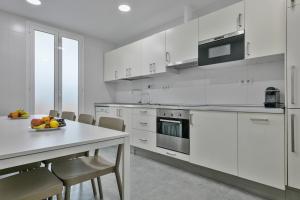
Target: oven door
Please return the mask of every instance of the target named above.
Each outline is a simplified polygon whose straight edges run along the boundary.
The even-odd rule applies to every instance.
[[[162,118],[161,118],[157,118],[157,147],[161,147],[162,148],[167,149],[186,154],[189,154],[190,150],[190,142],[189,137],[190,139],[189,130],[189,120],[185,119]]]
[[[213,64],[226,62],[244,59],[245,55],[244,54],[245,51],[244,46],[244,34],[239,34],[241,35],[235,35],[230,37],[228,36],[224,36],[210,40],[210,41],[199,42],[198,51],[198,65],[201,66]]]

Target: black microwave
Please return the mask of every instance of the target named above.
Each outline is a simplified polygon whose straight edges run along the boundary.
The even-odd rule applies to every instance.
[[[201,66],[213,64],[226,62],[244,59],[245,55],[245,36],[244,31],[238,31],[233,33],[225,35],[211,39],[199,42],[198,49],[198,66]]]

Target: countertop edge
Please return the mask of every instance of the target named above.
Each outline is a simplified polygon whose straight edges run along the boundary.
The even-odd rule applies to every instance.
[[[284,114],[286,109],[282,108],[268,108],[262,107],[256,106],[258,107],[252,106],[239,106],[213,105],[185,106],[177,105],[179,106],[173,105],[158,105],[140,104],[142,105],[137,104],[133,104],[127,103],[129,104],[117,103],[95,103],[94,106],[97,107],[112,107],[133,108],[137,108],[156,109],[160,109],[158,108],[165,109],[178,109],[182,110],[183,109],[194,111],[211,111],[230,112],[234,112],[255,113],[261,113],[280,114]]]

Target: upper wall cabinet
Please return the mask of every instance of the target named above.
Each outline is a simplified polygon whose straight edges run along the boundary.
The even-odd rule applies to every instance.
[[[286,0],[245,0],[245,41],[246,47],[245,56],[247,59],[285,53],[285,41],[286,19],[285,15],[286,5]]]
[[[123,47],[122,46],[123,51],[122,56],[123,58],[121,63],[121,67],[123,70],[124,75],[125,73],[125,78],[130,78],[140,76],[142,75],[142,71],[143,71],[141,66],[142,64],[142,41],[138,41],[133,43],[132,43]]]
[[[221,36],[226,34],[235,32],[244,29],[244,2],[240,2],[222,9],[207,15],[199,18],[199,41],[210,39]]]
[[[122,49],[120,48],[106,53],[104,56],[104,81],[110,81],[117,80],[125,77],[122,77],[122,73],[121,72],[123,71],[120,66],[122,59]]]
[[[291,108],[300,108],[300,86],[299,88],[300,80],[300,59],[299,55],[300,47],[300,42],[299,38],[300,30],[299,24],[300,14],[300,5],[298,5],[292,8],[288,8],[287,13],[287,83],[288,103],[288,107]]]
[[[184,24],[168,30],[166,32],[166,56],[168,64],[168,66],[176,65],[190,62],[197,61],[198,55],[198,19],[196,19]]]
[[[142,40],[142,63],[143,75],[147,75],[151,74],[160,73],[166,72],[166,32],[164,31],[165,32],[158,33],[151,36]]]

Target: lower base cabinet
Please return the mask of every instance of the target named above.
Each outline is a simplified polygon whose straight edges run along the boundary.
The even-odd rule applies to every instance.
[[[287,147],[288,155],[288,186],[293,188],[300,189],[300,109],[289,109],[288,112],[288,149]]]
[[[192,114],[191,120],[192,122],[190,128],[190,142],[191,146],[190,153],[190,162],[199,165],[212,169],[237,176],[237,113],[225,112],[216,112],[194,111],[190,113]]]
[[[284,143],[285,139],[284,132],[284,114],[266,114],[244,113],[239,113],[238,116],[238,175],[243,178],[280,189],[285,190],[285,159]]]
[[[144,131],[132,129],[131,132],[131,144],[134,146],[139,148],[144,149],[151,151],[155,151],[156,145],[156,134],[151,132]]]

